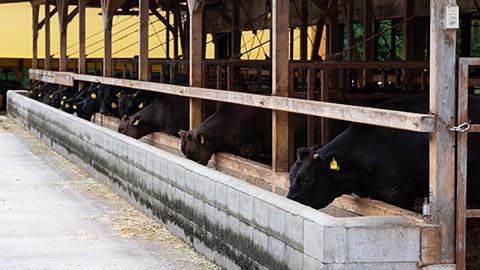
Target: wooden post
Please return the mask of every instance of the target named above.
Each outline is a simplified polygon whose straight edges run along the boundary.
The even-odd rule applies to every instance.
[[[303,60],[307,60],[308,46],[308,19],[309,15],[308,8],[308,0],[302,0],[301,3],[301,16],[300,37],[300,59]],[[302,75],[306,73],[302,70]],[[302,76],[302,81],[305,77],[306,76]]]
[[[403,26],[403,60],[405,61],[414,60],[415,58],[414,53],[415,55],[415,47],[417,46],[416,42],[419,42],[415,38],[416,25],[415,20],[411,20],[406,22]],[[404,6],[404,20],[414,15],[415,9],[415,1],[410,1],[406,0]],[[408,84],[413,74],[411,70],[405,69],[404,72],[404,79],[403,77],[404,84]]]
[[[455,55],[456,29],[445,29],[445,14],[447,6],[456,6],[455,0],[430,0],[431,13],[430,22],[430,112],[435,114],[437,118],[436,125],[436,132],[430,134],[430,191],[431,217],[432,221],[440,225],[441,243],[439,247],[439,252],[441,263],[454,263],[455,239],[455,133],[448,128],[455,125],[455,87],[456,59]]]
[[[85,11],[86,7],[86,0],[78,0],[78,4],[79,26],[79,49],[78,68],[78,72],[81,74],[86,74],[86,46],[85,42],[86,36],[86,15]]]
[[[272,12],[272,76],[272,94],[276,96],[288,96],[289,90],[289,65],[288,50],[289,10],[289,1],[273,1]],[[289,121],[288,112],[272,111],[272,168],[274,172],[288,171],[288,155]]]
[[[148,48],[149,42],[148,44],[149,26],[149,0],[139,0],[140,24],[140,40],[139,45],[140,43],[139,50],[139,73],[138,71],[139,80],[147,81],[149,72],[148,71]]]
[[[50,42],[50,6],[47,1],[45,5],[45,54],[44,69],[46,70],[50,70],[51,68],[51,61]]]
[[[202,42],[203,38],[203,12],[204,0],[188,0],[189,11],[190,15],[189,26],[189,58],[190,64],[189,66],[190,86],[195,87],[202,87],[203,67],[203,54],[204,50]],[[190,98],[190,128],[192,129],[200,124],[202,120],[202,99]]]
[[[364,37],[364,44],[363,57],[364,61],[373,61],[374,57],[374,44],[373,40],[365,41],[372,36],[373,32],[372,4],[373,0],[363,0],[363,9],[364,11],[363,16],[364,34],[363,39]],[[372,70],[364,69],[364,81],[365,85],[371,84],[373,74]]]
[[[65,0],[56,0],[58,15],[59,20],[60,38],[60,48],[59,67],[59,71],[67,71],[68,67],[67,58],[67,29],[68,21],[67,17],[68,15],[68,11],[69,1]]]
[[[166,59],[170,59],[170,31],[167,29],[169,29],[167,26],[169,25],[170,21],[170,12],[168,9],[166,12],[165,19],[166,25],[167,28],[165,32],[166,46],[165,48],[166,52]],[[172,76],[171,73],[170,76]]]
[[[39,5],[37,4],[32,4],[32,33],[33,31],[32,40],[32,68],[35,68],[34,69],[38,68],[38,32],[39,12]]]

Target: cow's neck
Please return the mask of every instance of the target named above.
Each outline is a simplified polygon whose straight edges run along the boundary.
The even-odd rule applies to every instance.
[[[339,161],[340,171],[335,173],[335,183],[338,197],[344,194],[350,194],[354,193],[362,197],[366,192],[364,184],[364,171],[362,165],[361,155],[357,149],[358,149],[355,144],[361,144],[361,138],[355,137],[354,132],[351,132],[351,127],[342,133],[329,143],[323,147],[321,151],[325,154],[332,152],[338,152],[341,157]]]

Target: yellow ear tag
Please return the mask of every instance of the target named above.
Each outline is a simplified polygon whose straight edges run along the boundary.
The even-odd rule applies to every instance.
[[[200,135],[200,143],[203,144],[205,143],[205,139],[203,135]]]
[[[70,105],[67,103],[65,106],[66,109],[70,108]]]
[[[97,97],[95,93],[92,93],[90,97],[92,98],[90,99],[96,99]]]
[[[140,120],[136,119],[133,124],[133,126],[138,126],[139,122],[139,121]]]
[[[340,168],[336,160],[335,159],[334,157],[330,163],[330,169],[333,170],[339,171],[340,169]]]
[[[38,97],[41,97],[43,95],[40,93],[39,92]]]
[[[73,107],[74,110],[78,109],[77,105],[74,104]]]
[[[31,94],[33,93],[33,90],[30,90],[28,91],[30,95]]]
[[[115,102],[112,102],[111,104],[111,108],[115,109],[116,107],[117,109],[117,106]]]
[[[144,107],[144,103],[142,101],[140,104],[139,102],[138,108],[141,109]]]
[[[62,97],[63,101],[64,100],[68,98],[65,96]]]
[[[61,104],[62,105],[64,105],[64,101],[62,99]]]

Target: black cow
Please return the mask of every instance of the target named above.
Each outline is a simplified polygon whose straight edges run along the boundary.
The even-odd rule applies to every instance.
[[[188,131],[180,130],[179,134],[182,140],[181,145],[181,150],[186,157],[206,166],[214,152],[228,152],[268,164],[271,160],[271,112],[267,110],[263,109],[232,104],[224,104],[219,110],[203,122],[195,129]]]
[[[121,121],[118,131],[123,134],[138,139],[146,135],[156,131],[161,131],[172,135],[176,135],[179,129],[184,129],[188,127],[188,99],[183,97],[174,96],[163,94],[159,94],[154,101],[149,104],[144,108],[131,116],[124,116]]]
[[[89,84],[84,85],[82,89],[74,94],[72,97],[64,99],[62,97],[61,105],[60,109],[68,113],[72,114],[76,112],[79,108],[79,103],[81,103],[86,97],[87,93],[91,88],[97,86],[93,83]]]
[[[108,85],[104,85],[98,84],[91,88],[87,91],[85,99],[77,104],[78,108],[76,111],[77,115],[83,119],[90,120],[94,113],[98,112],[115,116],[118,116],[118,102],[116,96],[117,92],[113,86]]]
[[[298,159],[290,171],[290,189],[287,197],[294,200],[317,209],[325,207],[342,194],[349,194],[354,193],[362,197],[368,197],[386,202],[412,211],[416,202],[428,196],[429,155],[429,136],[425,133],[419,133],[360,124],[352,124],[349,128],[323,147],[313,146],[307,149],[303,148],[297,151]],[[477,162],[480,157],[480,141],[478,135],[471,134],[469,138],[468,165],[468,192],[469,204],[479,203],[480,187],[480,174]],[[380,104],[378,108],[424,113],[428,113],[428,97],[410,97],[397,99]],[[480,98],[470,97],[469,113],[474,122],[480,122]]]
[[[119,113],[120,117],[126,116],[130,116],[136,113],[147,106],[151,102],[155,99],[154,93],[147,91],[141,91],[139,90],[132,94],[125,91],[121,92],[118,98],[118,105]]]

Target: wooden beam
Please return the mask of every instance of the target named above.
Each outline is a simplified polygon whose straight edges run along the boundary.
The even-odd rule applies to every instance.
[[[60,36],[60,48],[59,67],[59,71],[67,71],[68,67],[67,58],[67,31],[68,19],[67,21],[68,11],[69,1],[67,0],[56,0],[56,2],[58,13],[59,22]]]
[[[79,24],[79,48],[78,69],[78,73],[83,74],[85,74],[87,70],[86,61],[86,6],[86,2],[89,0],[78,0],[78,4]]]
[[[139,47],[139,70],[138,72],[139,80],[147,81],[149,73],[148,64],[148,54],[149,44],[148,40],[149,30],[149,0],[139,0],[140,24],[140,35],[139,40],[140,38]]]
[[[204,1],[195,0],[197,1],[188,0],[190,16],[190,37],[189,59],[190,63],[189,68],[190,68],[189,73],[190,78],[189,80],[190,86],[198,87],[202,87],[203,63],[204,48],[202,43],[203,39],[203,9]],[[198,126],[202,121],[202,100],[200,99],[190,98],[190,128],[192,129]]]
[[[38,68],[38,30],[39,10],[39,5],[32,5],[32,56],[32,68]]]
[[[64,72],[61,74],[70,74],[73,79],[78,81],[95,82],[122,87],[145,90],[162,93],[194,98],[251,106],[261,108],[328,118],[399,129],[420,132],[431,132],[435,131],[435,116],[433,115],[388,110],[348,105],[283,97],[220,90],[195,87],[188,87],[168,84],[102,77],[98,76],[69,73]],[[56,72],[30,69],[30,79],[43,81],[46,78],[55,77]]]
[[[309,21],[308,20],[309,16],[308,7],[308,0],[301,0],[301,14],[300,19],[301,17],[300,34],[300,60],[307,60],[308,46],[308,25]],[[304,79],[304,75],[303,78],[301,79]]]
[[[455,133],[448,128],[455,125],[455,100],[456,58],[455,54],[456,40],[456,29],[444,29],[446,7],[456,5],[454,0],[430,0],[431,13],[430,18],[430,112],[436,115],[436,132],[430,134],[430,191],[431,215],[432,221],[440,225],[441,241],[439,247],[441,263],[454,263],[455,253],[455,138]]]
[[[154,15],[164,24],[167,29],[167,31],[169,31],[173,33],[175,31],[174,27],[170,24],[168,20],[161,15],[156,9],[155,6],[151,6],[150,9],[150,10],[152,13]]]
[[[364,47],[363,54],[363,61],[374,61],[374,40],[368,40],[373,34],[373,13],[372,15],[373,9],[373,0],[363,0],[363,21],[364,31],[363,36],[364,40],[363,47]],[[372,82],[373,71],[369,70],[364,70],[364,80],[365,86]]]
[[[57,11],[57,7],[54,7],[54,9],[50,11],[49,15],[50,19],[54,16],[54,13],[55,15]],[[41,30],[45,24],[45,17],[43,20],[39,22],[38,26],[38,30]]]
[[[289,93],[289,69],[288,44],[289,38],[288,34],[289,30],[289,1],[273,1],[272,10],[272,68],[272,95],[286,97]],[[281,111],[272,111],[272,167],[275,172],[288,171],[288,156],[289,120],[288,113]]]
[[[47,71],[51,69],[51,56],[50,47],[51,43],[50,32],[50,6],[47,2],[45,5],[45,20],[44,18],[45,24],[45,56],[44,67]]]
[[[118,0],[114,1],[110,0],[100,0],[101,7],[102,11],[103,22],[104,32],[104,46],[103,69],[103,75],[110,78],[113,74],[112,73],[112,34],[113,16],[116,10],[124,4],[126,0]]]
[[[415,20],[408,20],[403,26],[403,61],[407,61],[415,59],[415,49],[417,40],[415,39],[415,35],[416,27]],[[414,15],[415,11],[415,1],[411,1],[405,0],[403,14],[404,20]],[[404,72],[404,84],[408,84],[413,74],[411,70],[405,69]]]
[[[67,15],[66,22],[67,24],[71,22],[76,15],[78,14],[79,10],[78,11],[78,6],[74,8],[74,10]]]

